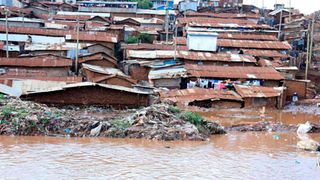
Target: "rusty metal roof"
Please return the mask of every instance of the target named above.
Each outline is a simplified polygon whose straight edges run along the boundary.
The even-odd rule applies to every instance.
[[[35,28],[15,27],[13,28],[9,28],[9,33],[25,34],[32,35],[36,35],[55,36],[66,37],[66,39],[72,40],[76,40],[76,35],[75,31],[60,30]],[[105,32],[89,31],[81,31],[79,34],[79,40],[82,41],[89,41],[106,42],[117,43],[118,39],[117,35],[110,33]],[[5,26],[0,26],[0,32],[6,32],[6,30]]]
[[[51,92],[62,91],[66,89],[69,89],[81,87],[95,87],[95,86],[104,88],[108,89],[112,89],[115,90],[128,92],[138,94],[142,94],[147,95],[152,94],[152,93],[141,91],[135,89],[122,86],[106,84],[101,84],[89,82],[79,82],[81,83],[77,83],[71,84],[61,87],[54,88],[46,90],[43,90],[35,92],[27,93],[30,94],[37,94]]]
[[[218,46],[223,47],[235,48],[252,49],[261,49],[280,50],[288,50],[292,48],[288,42],[272,41],[261,41],[243,40],[238,40],[222,39],[218,39]]]
[[[104,60],[108,60],[115,65],[117,64],[117,60],[114,56],[101,52],[96,52],[98,53],[86,54],[79,57],[79,63],[84,63],[89,61]]]
[[[227,13],[215,13],[205,12],[201,13],[197,12],[189,12],[185,14],[187,15],[185,16],[190,17],[208,17],[225,18],[242,19],[244,18],[257,19],[259,18],[259,14],[243,14]]]
[[[258,49],[285,50],[291,49],[291,45],[286,42],[274,41],[261,41],[245,40],[225,39],[220,39],[218,38],[217,42],[219,47],[229,47],[245,49]],[[185,37],[176,37],[177,45],[185,45],[187,44],[186,39]]]
[[[243,51],[245,55],[246,54],[258,57],[264,57],[281,58],[288,58],[288,55],[286,54],[282,54],[281,52],[273,50],[264,50],[248,49],[242,49],[242,51]]]
[[[176,51],[175,55],[175,51],[171,50],[161,50],[154,49],[150,50],[127,50],[126,55],[128,59],[163,59],[172,58],[176,55],[177,58],[186,60],[203,61],[213,61],[234,62],[240,62],[255,63],[257,62],[255,58],[249,55],[243,55],[226,53],[222,53],[200,52],[186,51],[180,50]]]
[[[244,40],[255,40],[272,41],[278,41],[277,37],[272,35],[256,34],[247,34],[231,33],[218,33],[218,38],[223,39],[227,39]]]
[[[54,56],[45,56],[47,57],[41,56],[37,56],[35,57],[31,57],[13,58],[0,58],[0,66],[5,66],[24,67],[71,67],[72,65],[72,60],[65,58],[61,58]]]
[[[202,65],[185,65],[186,70],[189,77],[205,77],[209,78],[234,79],[242,79],[275,80],[283,80],[284,78],[281,74],[274,69],[273,68],[265,67],[252,67],[242,66],[244,67],[236,66],[224,66]]]
[[[283,89],[278,87],[271,87],[253,86],[235,85],[236,92],[243,98],[262,98],[277,97],[281,95]]]
[[[75,83],[80,82],[82,81],[82,77],[71,76],[65,77],[50,77],[46,76],[46,78],[43,73],[40,73],[36,76],[25,76],[25,74],[14,75],[10,74],[0,75],[0,80],[17,79],[15,80],[24,79],[36,80],[49,81],[54,81],[70,83]]]
[[[242,62],[255,63],[257,62],[255,58],[249,55],[244,55],[225,53],[218,53],[202,52],[184,51],[178,51],[177,53],[177,57],[181,59],[201,61],[215,61],[234,62]]]
[[[122,49],[133,50],[174,50],[174,48],[175,48],[173,44],[147,44],[144,43],[140,44],[122,44],[121,47]],[[189,49],[185,46],[177,46],[177,50],[186,50]]]
[[[242,99],[238,94],[233,91],[224,90],[210,89],[198,88],[195,88],[191,89],[179,90],[161,91],[160,94],[161,101],[170,101],[187,105],[189,103],[194,101],[211,100],[215,101],[216,100],[225,100],[242,101]]]

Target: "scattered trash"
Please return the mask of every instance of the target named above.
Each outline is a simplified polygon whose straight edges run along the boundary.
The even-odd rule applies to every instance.
[[[169,105],[163,104],[158,104],[138,110],[134,110],[112,111],[101,108],[97,109],[93,107],[86,107],[82,110],[80,107],[70,106],[63,108],[50,107],[32,102],[24,101],[14,98],[5,97],[1,100],[4,106],[0,106],[0,135],[40,135],[76,137],[85,137],[89,136],[94,137],[117,137],[142,138],[160,140],[165,140],[169,141],[174,140],[207,140],[211,134],[222,134],[226,133],[223,127],[216,123],[203,120],[202,118],[194,113],[176,112],[169,111]],[[96,116],[97,113],[103,115]]]
[[[70,134],[72,132],[71,129],[67,128],[63,130],[65,131],[64,132],[68,134]]]
[[[295,164],[299,164],[301,163],[297,160],[296,159]]]
[[[303,134],[304,133],[308,133],[312,128],[312,127],[309,121],[308,121],[304,124],[299,124],[297,131],[297,133]]]
[[[274,135],[271,137],[275,140],[279,140],[280,138],[280,136],[278,135]]]

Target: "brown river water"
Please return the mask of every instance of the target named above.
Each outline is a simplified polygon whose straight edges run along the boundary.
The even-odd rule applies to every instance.
[[[230,133],[226,135],[220,135],[212,136],[209,141],[201,142],[165,142],[129,139],[89,138],[65,138],[43,137],[16,137],[0,136],[0,179],[211,179],[257,179],[261,180],[278,179],[298,179],[315,180],[320,179],[320,169],[317,165],[320,154],[299,150],[295,147],[298,139],[295,133],[249,133]],[[203,112],[204,116],[217,120],[226,125],[247,122],[257,121],[256,113],[232,111],[225,113],[215,112]],[[318,116],[307,114],[296,114],[276,112],[267,112],[267,119],[291,124],[302,123],[306,121],[320,122]],[[320,142],[320,134],[311,134],[312,139]]]

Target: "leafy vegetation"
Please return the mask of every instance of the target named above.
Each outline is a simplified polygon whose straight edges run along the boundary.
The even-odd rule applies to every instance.
[[[130,125],[129,121],[122,119],[114,119],[116,120],[112,120],[111,123],[114,127],[120,130],[124,130],[128,128]]]
[[[175,114],[177,114],[181,113],[181,110],[175,106],[169,106],[168,108],[168,112]]]
[[[135,44],[140,42],[143,43],[152,43],[152,39],[150,35],[146,33],[141,33],[137,36],[129,36],[127,40],[126,39],[125,43],[130,44]]]
[[[130,44],[135,44],[139,42],[139,41],[138,37],[134,36],[129,36],[127,40],[126,39],[125,43]]]
[[[193,124],[198,127],[201,126],[202,126],[206,123],[201,116],[195,113],[191,112],[185,112],[180,114],[180,118]]]
[[[149,0],[140,0],[136,1],[138,2],[138,8],[141,9],[151,9],[153,6],[152,2]]]

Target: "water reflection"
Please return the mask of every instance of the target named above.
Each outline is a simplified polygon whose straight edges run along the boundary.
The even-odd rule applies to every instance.
[[[296,134],[277,134],[280,139],[273,139],[274,133],[234,133],[226,135],[213,136],[208,142],[163,142],[143,140],[95,138],[62,138],[40,137],[0,137],[0,179],[32,179],[36,177],[42,179],[72,179],[79,178],[104,179],[108,178],[125,179],[148,179],[152,178],[161,179],[189,179],[193,177],[201,179],[257,179],[269,179],[272,171],[272,178],[279,179],[320,179],[320,169],[316,165],[317,154],[297,150],[295,146],[298,140]],[[314,134],[313,139],[320,141],[320,135]]]

